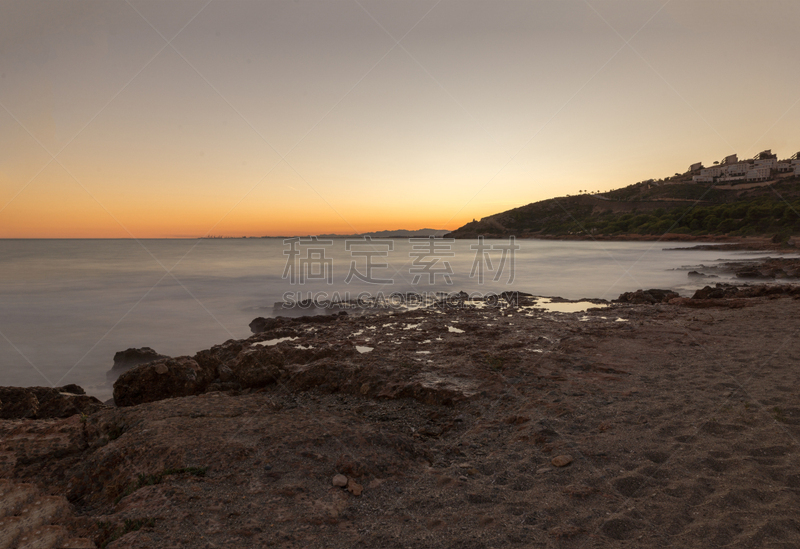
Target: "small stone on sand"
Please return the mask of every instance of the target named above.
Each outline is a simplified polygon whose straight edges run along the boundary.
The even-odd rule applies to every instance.
[[[573,460],[572,456],[568,455],[561,455],[552,459],[551,464],[556,467],[564,467],[570,464]]]
[[[347,484],[347,490],[355,496],[360,496],[363,490],[363,486],[357,483],[352,479],[348,479]]]
[[[343,487],[347,486],[348,482],[348,478],[344,475],[341,474],[337,474],[333,477],[332,482],[333,486],[342,487]]]

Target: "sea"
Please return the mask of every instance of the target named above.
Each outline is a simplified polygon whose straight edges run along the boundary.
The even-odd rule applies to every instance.
[[[104,401],[112,396],[113,387],[106,377],[117,351],[146,346],[168,356],[190,355],[230,339],[251,336],[248,325],[255,317],[285,314],[274,304],[286,302],[366,299],[395,305],[390,296],[464,292],[477,297],[515,290],[551,297],[616,299],[620,293],[643,288],[671,289],[686,296],[709,282],[687,276],[689,271],[721,262],[768,255],[764,253],[688,249],[695,243],[517,240],[392,239],[388,240],[247,238],[241,239],[69,240],[0,240],[0,386],[62,386],[72,382]]]

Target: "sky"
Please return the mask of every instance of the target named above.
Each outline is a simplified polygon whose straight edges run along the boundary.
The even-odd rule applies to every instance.
[[[454,229],[471,220],[550,197],[622,187],[645,179],[671,176],[699,160],[707,164],[733,153],[746,158],[768,148],[784,159],[800,150],[800,3],[795,0],[613,0],[460,0],[120,1],[0,0],[0,238],[133,238],[345,234],[387,229]]]

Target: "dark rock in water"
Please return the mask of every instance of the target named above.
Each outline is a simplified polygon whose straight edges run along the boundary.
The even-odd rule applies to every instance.
[[[64,418],[80,413],[91,414],[105,407],[97,398],[86,395],[84,390],[76,385],[68,385],[63,387],[54,388],[44,387],[0,387],[0,419],[31,419]]]
[[[130,348],[126,350],[115,353],[113,367],[107,374],[108,380],[115,380],[123,373],[138,365],[156,361],[161,361],[171,358],[165,355],[161,355],[151,348],[146,347],[140,348]]]
[[[693,299],[718,299],[726,297],[725,289],[721,287],[713,288],[709,286],[705,286],[705,287],[696,291],[692,298]]]
[[[534,295],[529,293],[517,291],[504,291],[499,295],[504,299],[509,302],[513,301],[518,302],[520,297],[531,297]]]
[[[742,269],[736,272],[736,277],[739,278],[755,279],[760,278],[771,278],[771,277],[763,275],[759,269],[755,268],[749,268],[745,269]]]
[[[347,311],[329,312],[328,314],[308,315],[290,318],[286,317],[267,318],[259,317],[253,320],[249,325],[251,332],[255,334],[271,331],[285,329],[291,329],[292,326],[299,324],[317,324],[332,323],[343,317],[348,315]]]
[[[701,278],[706,276],[706,275],[697,271],[689,271],[688,274],[689,277],[699,277]]]
[[[671,299],[679,297],[679,294],[676,293],[669,290],[653,289],[647,290],[638,290],[634,292],[628,292],[621,294],[616,301],[618,302],[636,304],[644,304],[667,303]]]
[[[128,406],[161,400],[167,398],[195,395],[203,392],[216,376],[214,371],[203,367],[191,357],[178,357],[162,361],[154,362],[137,366],[122,374],[114,384],[114,400],[118,406]]]
[[[249,325],[250,329],[252,333],[256,334],[272,330],[278,328],[282,325],[282,321],[277,318],[268,318],[258,317],[252,321]]]
[[[67,393],[75,395],[86,395],[85,390],[81,387],[77,385],[73,384],[68,384],[57,389],[62,393]]]

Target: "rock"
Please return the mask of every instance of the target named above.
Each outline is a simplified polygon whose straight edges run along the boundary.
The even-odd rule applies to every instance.
[[[556,467],[564,467],[572,463],[573,459],[571,455],[561,455],[556,457],[551,460],[551,464]]]
[[[202,367],[193,359],[189,357],[178,357],[159,362],[145,364],[137,366],[121,375],[114,384],[114,398],[117,406],[130,406],[147,402],[152,402],[168,398],[193,395],[202,393],[214,378],[214,374],[207,369]]]
[[[638,290],[634,292],[626,292],[620,295],[616,301],[619,302],[635,304],[644,304],[667,303],[671,299],[679,297],[679,294],[676,293],[669,290],[653,289],[647,290]]]
[[[14,387],[0,387],[0,419],[33,419],[64,418],[81,413],[86,414],[91,414],[105,407],[98,399],[85,395],[85,391],[77,385],[70,385],[63,387],[54,388],[44,387],[30,387],[26,388]]]
[[[770,278],[770,277],[763,275],[758,268],[752,267],[754,268],[748,268],[742,269],[736,272],[736,277],[739,278],[753,279],[764,278]]]
[[[283,372],[284,358],[281,352],[271,347],[255,346],[244,350],[233,360],[228,362],[218,369],[221,380],[224,375],[227,379],[231,374],[232,379],[240,383],[243,388],[260,388],[276,382],[281,376]]]
[[[249,325],[252,333],[257,334],[277,330],[288,329],[299,324],[320,324],[336,322],[340,318],[347,315],[347,311],[340,311],[336,313],[325,308],[314,308],[315,311],[322,314],[304,314],[300,316],[291,313],[299,311],[302,313],[306,311],[310,312],[309,308],[300,306],[300,303],[284,308],[284,304],[280,302],[275,304],[274,311],[280,315],[276,318],[269,318],[259,317],[253,320]],[[286,318],[287,314],[295,318]],[[309,305],[311,303],[304,302],[300,302]]]
[[[332,485],[338,487],[344,487],[348,485],[348,479],[345,475],[339,474],[335,474],[332,480]]]
[[[29,390],[24,388],[8,387],[0,387],[0,402],[2,402],[2,407],[0,407],[0,419],[31,419],[36,418],[39,402],[35,395]]]
[[[709,286],[705,286],[704,288],[698,289],[692,297],[692,299],[717,299],[725,297],[725,290],[719,287],[713,288]]]
[[[268,318],[258,317],[249,323],[249,327],[252,333],[257,334],[275,329],[282,325],[282,320],[275,318]]]
[[[85,390],[81,387],[77,385],[73,384],[68,384],[57,389],[62,393],[67,393],[77,395],[86,395]]]
[[[222,344],[213,346],[209,349],[200,351],[194,355],[193,359],[204,369],[211,372],[223,382],[233,380],[233,376],[228,374],[230,369],[219,371],[223,365],[236,359],[239,354],[246,346],[243,341],[229,340]],[[223,380],[222,376],[228,376]]]
[[[465,380],[458,379],[454,376],[436,375],[424,373],[408,379],[393,379],[386,382],[378,396],[382,398],[394,399],[411,398],[428,405],[440,405],[451,406],[458,402],[472,399],[479,394],[479,387],[475,384]]]
[[[169,359],[170,357],[158,353],[150,347],[143,347],[141,348],[130,348],[126,350],[115,353],[113,367],[106,373],[108,380],[115,380],[123,373],[141,364]]]
[[[352,479],[348,479],[347,486],[348,491],[355,496],[360,496],[363,490],[363,486],[359,484]]]

